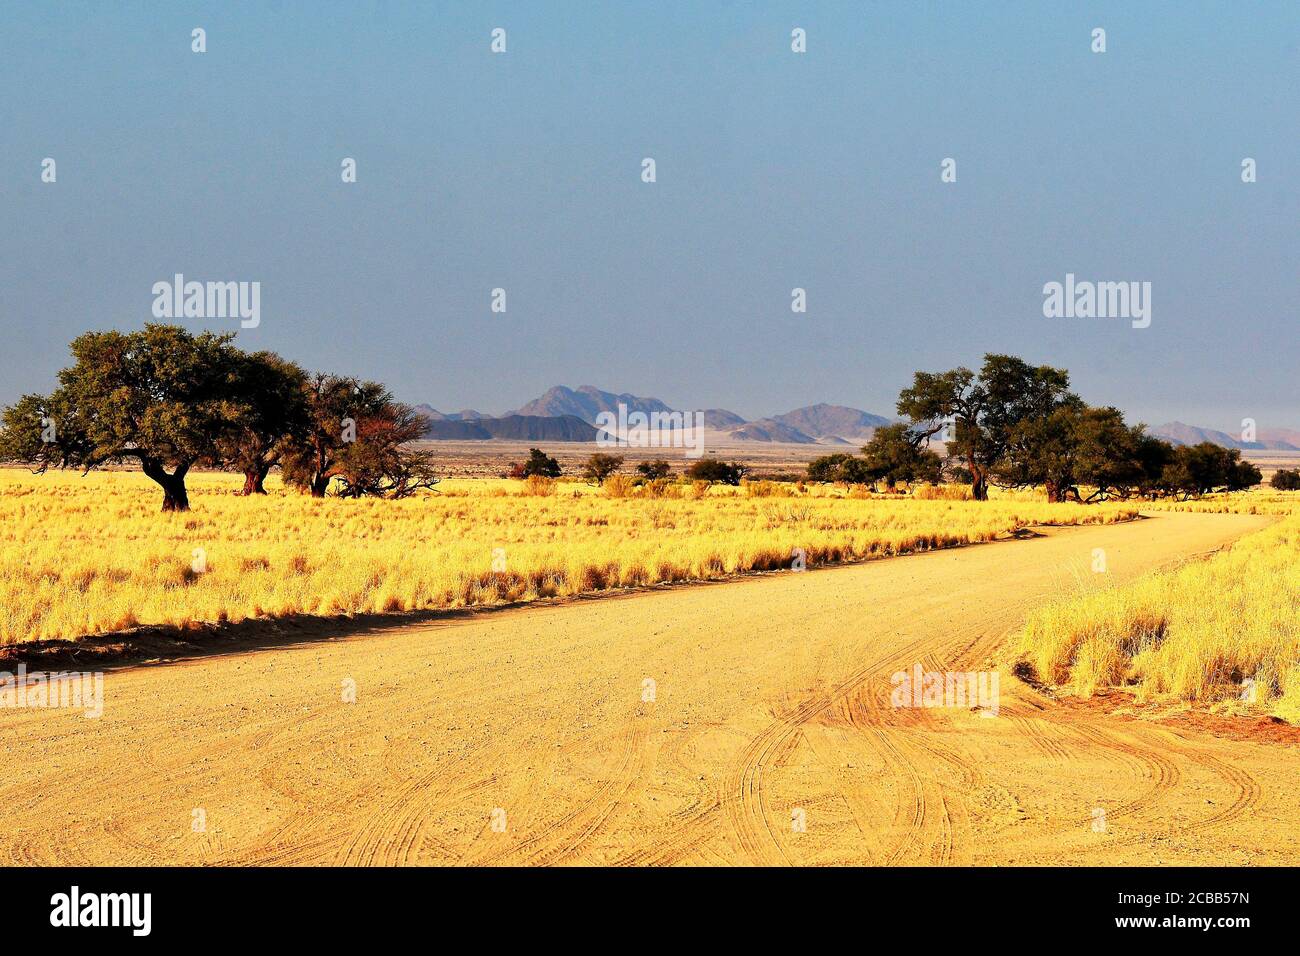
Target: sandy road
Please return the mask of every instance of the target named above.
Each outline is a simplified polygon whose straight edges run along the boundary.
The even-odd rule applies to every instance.
[[[1043,537],[826,570],[484,613],[352,637],[219,655],[110,672],[102,720],[51,710],[0,710],[6,773],[0,789],[0,860],[12,863],[654,864],[1300,863],[1300,746],[1214,737],[1201,731],[1115,717],[1100,708],[1052,702],[1002,672],[999,716],[987,720],[966,709],[896,709],[890,705],[890,675],[920,662],[928,671],[988,668],[1028,607],[1089,573],[1093,547],[1106,548],[1110,574],[1121,581],[1259,529],[1267,519],[1229,515],[1166,514],[1122,526],[1049,530]],[[356,681],[356,703],[342,701],[345,680]]]

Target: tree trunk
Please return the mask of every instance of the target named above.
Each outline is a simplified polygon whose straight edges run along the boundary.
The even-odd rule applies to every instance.
[[[968,469],[972,476],[972,499],[981,501],[988,500],[988,479],[981,467],[976,464],[971,457],[968,461]]]
[[[1045,482],[1045,488],[1047,495],[1047,499],[1049,503],[1058,503],[1062,501],[1060,485],[1054,481],[1050,480]]]
[[[167,476],[163,483],[164,493],[164,499],[162,507],[162,512],[181,512],[190,510],[189,502],[183,474]]]
[[[330,482],[331,476],[327,474],[319,474],[313,477],[310,488],[311,496],[315,498],[324,498]]]
[[[269,471],[270,466],[259,464],[248,467],[244,472],[245,481],[241,494],[245,496],[256,494],[266,494],[264,487],[264,481]]]
[[[155,459],[141,458],[142,472],[162,487],[164,494],[162,512],[175,512],[188,511],[190,506],[184,480],[189,467],[188,463],[179,465],[171,475],[167,474],[161,462]]]

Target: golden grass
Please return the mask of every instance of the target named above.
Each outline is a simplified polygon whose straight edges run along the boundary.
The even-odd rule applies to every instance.
[[[192,512],[162,515],[158,487],[135,472],[30,474],[20,470],[0,470],[0,642],[76,637],[147,625],[171,626],[301,614],[334,615],[482,605],[790,567],[796,547],[804,550],[808,566],[986,541],[1027,525],[1097,523],[1129,518],[1136,510],[1126,505],[1050,505],[1037,501],[919,501],[895,496],[855,498],[846,490],[811,486],[791,497],[752,497],[745,489],[669,483],[622,499],[575,481],[448,480],[437,494],[397,502],[309,498],[285,490],[272,478],[265,497],[243,498],[234,494],[242,479],[231,475],[193,475],[189,483]]]
[[[1185,501],[1163,499],[1153,502],[1141,502],[1143,511],[1185,511],[1203,513],[1229,513],[1275,515],[1288,515],[1300,510],[1300,493],[1275,491],[1264,487],[1248,492],[1222,493]]]
[[[1216,496],[1198,501],[1157,504],[1157,509],[1289,515],[1276,525],[1251,535],[1206,561],[1195,561],[1171,572],[1155,574],[1125,587],[1096,589],[1036,610],[1028,619],[1019,650],[1042,679],[1083,695],[1111,687],[1129,686],[1139,701],[1178,701],[1224,705],[1224,709],[1245,712],[1263,711],[1293,720],[1300,716],[1300,494],[1259,491],[1244,495]]]
[[[969,485],[959,484],[944,484],[940,485],[922,484],[914,492],[916,498],[923,500],[972,500],[972,490]]]

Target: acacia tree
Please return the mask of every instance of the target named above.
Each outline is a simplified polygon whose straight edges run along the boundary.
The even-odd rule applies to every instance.
[[[423,489],[431,489],[442,480],[437,474],[432,453],[407,449],[397,444],[370,441],[354,444],[336,476],[340,484],[339,497],[356,498],[369,496],[396,499],[406,498]]]
[[[820,482],[840,482],[848,484],[874,484],[880,475],[872,473],[865,458],[859,457],[846,453],[840,452],[816,458],[807,465],[807,475],[810,480]]]
[[[317,497],[324,497],[333,479],[340,479],[341,495],[353,497],[378,494],[400,498],[421,487],[432,487],[431,465],[427,457],[402,448],[405,443],[424,437],[429,423],[410,406],[396,401],[382,384],[318,372],[306,380],[303,389],[307,423],[302,435],[290,438],[283,449],[283,469],[286,482]]]
[[[219,444],[236,418],[236,405],[231,399],[237,352],[231,344],[232,334],[192,333],[175,325],[149,324],[141,332],[87,332],[70,343],[74,364],[58,372],[59,386],[49,396],[27,395],[5,411],[0,456],[36,465],[41,473],[50,466],[92,469],[105,464],[136,460],[144,473],[163,488],[163,512],[189,510],[185,478],[193,465],[220,463]]]
[[[1002,458],[994,464],[995,480],[1001,485],[1009,487],[1044,486],[1049,502],[1059,502],[1068,498],[1078,499],[1077,478],[1084,420],[1090,410],[1076,396],[1071,396],[1048,415],[1025,418],[1012,427]]]
[[[719,459],[705,457],[694,461],[685,471],[685,477],[692,480],[702,480],[725,485],[738,486],[749,470],[748,466],[735,462],[729,464]]]
[[[617,472],[626,459],[622,456],[617,456],[604,453],[593,453],[583,466],[583,477],[589,484],[600,485],[609,477]]]
[[[367,413],[357,421],[356,440],[348,443],[339,456],[334,473],[340,484],[339,496],[352,498],[369,496],[396,499],[406,498],[420,490],[433,488],[441,479],[436,475],[433,453],[409,449],[406,444],[426,436],[429,421],[409,405],[395,401],[387,389],[375,396],[375,383],[362,383],[362,393],[375,398],[367,403]]]
[[[978,375],[963,367],[940,373],[915,372],[913,385],[900,393],[897,412],[911,420],[909,428],[926,439],[952,425],[953,433],[948,445],[949,453],[961,459],[971,476],[973,498],[986,501],[995,466],[1003,460],[1015,428],[1027,419],[1049,416],[1068,396],[1068,372],[1048,366],[1033,367],[1017,357],[989,353]]]
[[[865,472],[871,482],[883,480],[887,488],[893,489],[897,482],[940,481],[943,462],[938,454],[922,446],[927,437],[912,430],[907,424],[897,423],[878,427],[868,444],[862,448]]]
[[[671,466],[669,462],[663,459],[657,459],[652,461],[644,461],[636,464],[636,470],[645,480],[657,480],[667,478],[671,473]]]
[[[1296,470],[1278,469],[1271,478],[1271,485],[1274,489],[1284,491],[1300,490],[1300,470]]]
[[[807,476],[809,480],[817,482],[830,482],[844,480],[843,476],[845,468],[852,462],[857,461],[851,454],[840,452],[819,457],[809,462],[807,466]]]
[[[302,368],[272,352],[237,354],[233,396],[236,406],[232,427],[218,443],[223,458],[245,476],[241,495],[265,494],[264,481],[271,469],[279,463],[287,447],[305,437],[309,424],[305,389],[308,377]]]
[[[521,477],[540,476],[550,478],[558,478],[561,473],[561,467],[555,458],[547,455],[542,450],[531,447],[529,457],[522,467],[521,472]]]
[[[1156,493],[1163,470],[1173,453],[1173,445],[1147,433],[1143,424],[1130,426],[1124,423],[1122,413],[1113,407],[1089,409],[1079,431],[1078,481],[1093,488],[1086,501],[1112,497],[1125,498]]]
[[[1230,491],[1245,490],[1261,482],[1262,475],[1256,465],[1240,459],[1240,450],[1223,448],[1212,443],[1204,442],[1191,446],[1175,447],[1171,461],[1166,465],[1161,478],[1165,490],[1171,494],[1180,494],[1185,498],[1207,494],[1219,489]]]

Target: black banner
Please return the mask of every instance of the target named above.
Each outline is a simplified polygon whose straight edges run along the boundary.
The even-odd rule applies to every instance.
[[[478,928],[498,937],[517,933],[582,939],[585,926],[609,943],[611,922],[626,924],[628,946],[649,934],[669,940],[688,925],[732,936],[763,938],[773,922],[801,932],[849,932],[861,938],[943,939],[945,946],[968,936],[973,944],[992,932],[1080,938],[1184,939],[1194,933],[1229,945],[1255,929],[1285,926],[1283,904],[1294,896],[1295,869],[1075,869],[1037,868],[756,870],[426,869],[365,870],[333,868],[245,869],[50,868],[0,870],[10,927],[19,936],[77,937],[78,942],[112,938],[127,945],[152,941],[264,941],[341,943],[372,938],[375,930],[413,932]],[[756,911],[764,918],[752,924],[745,918]]]

